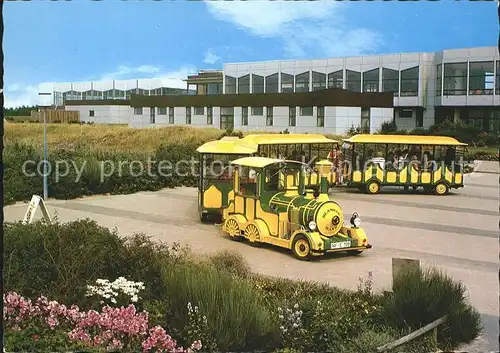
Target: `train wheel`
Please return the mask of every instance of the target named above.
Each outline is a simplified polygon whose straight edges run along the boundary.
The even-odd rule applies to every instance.
[[[301,235],[298,235],[294,240],[292,244],[292,250],[295,257],[300,260],[306,261],[310,259],[311,255],[311,248],[310,244],[308,240],[305,236]]]
[[[440,182],[435,186],[434,191],[436,195],[445,195],[447,194],[449,190],[448,186],[444,183]]]
[[[238,222],[235,218],[227,218],[224,225],[225,230],[233,240],[237,240],[241,233],[240,230],[240,226]]]
[[[375,194],[379,192],[380,191],[380,187],[379,183],[375,181],[372,181],[368,183],[366,187],[366,192],[370,194]]]
[[[245,237],[249,240],[252,245],[253,245],[259,242],[260,240],[260,233],[259,229],[256,224],[250,223],[245,229],[244,234],[245,232]]]
[[[206,222],[208,221],[208,214],[206,213],[200,213],[200,218],[201,222],[205,223]]]

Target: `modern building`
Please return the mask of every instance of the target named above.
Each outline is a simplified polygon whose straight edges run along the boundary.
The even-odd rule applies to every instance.
[[[343,133],[352,127],[365,126],[372,132],[377,130],[383,121],[394,121],[399,129],[426,128],[447,119],[462,120],[488,131],[500,131],[500,57],[497,47],[472,48],[444,50],[439,52],[377,55],[316,60],[290,60],[224,64],[223,70],[204,71],[186,78],[187,87],[182,95],[165,95],[158,83],[138,79],[136,85],[129,88],[121,80],[108,83],[100,91],[120,90],[118,100],[113,92],[113,101],[102,93],[102,98],[89,100],[100,85],[87,83],[75,101],[75,84],[69,89],[52,89],[54,95],[70,110],[80,110],[81,120],[126,123],[135,127],[149,127],[179,124],[248,130],[280,130]],[[197,88],[192,91],[187,89],[193,86]]]

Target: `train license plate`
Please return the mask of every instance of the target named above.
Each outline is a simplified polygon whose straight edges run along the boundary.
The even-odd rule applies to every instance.
[[[331,249],[333,249],[346,248],[351,247],[351,241],[346,241],[342,242],[337,242],[331,243]]]

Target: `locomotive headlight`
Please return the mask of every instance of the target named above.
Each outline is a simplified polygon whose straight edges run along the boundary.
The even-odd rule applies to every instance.
[[[315,221],[310,221],[312,222],[309,222],[308,226],[311,230],[315,230],[317,226]]]
[[[354,212],[350,220],[351,224],[355,227],[359,227],[359,226],[361,223],[361,221],[359,217],[358,213]]]

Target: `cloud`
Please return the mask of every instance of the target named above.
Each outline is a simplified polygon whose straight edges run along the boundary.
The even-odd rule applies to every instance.
[[[135,67],[131,67],[124,65],[119,65],[115,71],[107,73],[101,75],[99,80],[104,81],[125,79],[134,78],[139,75],[146,75],[157,74],[162,70],[160,68],[153,65],[142,65]]]
[[[218,19],[233,23],[241,29],[261,38],[276,38],[282,40],[284,47],[284,51],[287,56],[295,58],[314,55],[319,56],[343,56],[358,55],[376,50],[382,43],[382,38],[380,34],[370,29],[353,26],[346,21],[344,10],[349,4],[332,1],[258,1],[205,1],[209,12]]]
[[[24,105],[29,106],[33,106],[39,103],[38,91],[38,87],[35,85],[25,84],[19,83],[15,83],[6,86],[4,94],[5,100],[4,104],[5,108],[13,108],[20,107]]]
[[[214,51],[212,49],[208,49],[205,55],[203,62],[207,64],[214,64],[220,60],[220,57],[216,55]]]
[[[100,75],[98,81],[124,80],[135,79],[162,78],[170,88],[186,88],[186,82],[182,81],[189,75],[195,74],[197,71],[196,67],[188,65],[180,68],[171,70],[152,65],[142,65],[134,67],[123,65],[119,65],[115,71]],[[87,80],[91,81],[92,79]]]

